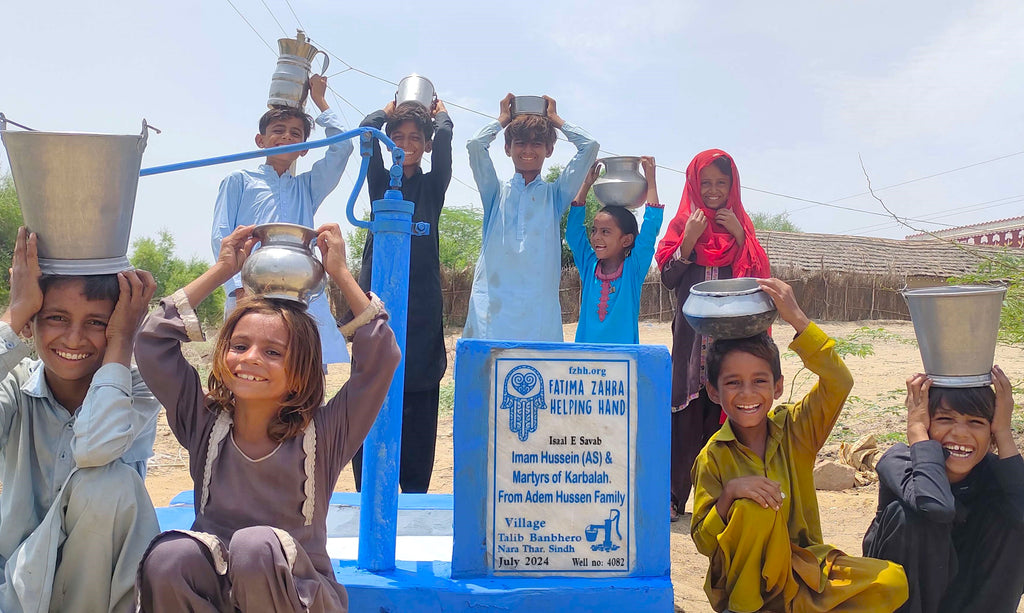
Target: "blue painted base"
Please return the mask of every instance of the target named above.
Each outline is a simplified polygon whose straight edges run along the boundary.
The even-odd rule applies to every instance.
[[[482,611],[519,611],[565,613],[569,611],[635,611],[670,612],[674,610],[672,585],[669,577],[649,578],[584,579],[562,578],[475,578],[454,580],[450,579],[450,564],[437,562],[396,562],[396,570],[385,573],[372,573],[356,568],[354,561],[333,560],[336,577],[348,590],[351,611],[437,613],[478,613]]]

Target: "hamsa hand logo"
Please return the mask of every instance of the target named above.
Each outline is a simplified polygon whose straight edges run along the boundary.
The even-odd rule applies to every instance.
[[[536,431],[538,423],[538,411],[547,408],[544,399],[544,388],[542,375],[534,368],[527,365],[519,365],[514,368],[506,375],[503,388],[503,397],[501,408],[509,411],[509,430],[516,433],[521,441],[526,441],[530,433]]]

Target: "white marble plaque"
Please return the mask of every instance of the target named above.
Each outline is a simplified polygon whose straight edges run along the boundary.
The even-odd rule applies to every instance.
[[[636,409],[636,362],[631,356],[609,352],[531,351],[518,349],[498,352],[494,361],[490,398],[488,465],[489,482],[487,548],[489,568],[494,575],[560,574],[613,576],[630,574],[635,562],[634,528]]]

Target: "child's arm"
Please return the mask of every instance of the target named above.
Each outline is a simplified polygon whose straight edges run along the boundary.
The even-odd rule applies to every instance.
[[[692,263],[693,251],[697,241],[707,227],[707,218],[699,208],[695,208],[685,221],[682,233],[683,237],[680,244],[676,249],[672,256],[661,268],[661,282],[669,289],[675,289],[681,282],[686,271]],[[681,222],[676,219],[670,220],[670,226]]]
[[[74,424],[71,451],[78,467],[103,466],[123,456],[141,436],[154,434],[160,404],[145,386],[133,380],[130,364],[136,336],[156,289],[156,282],[150,273],[141,270],[118,273],[120,295],[105,329],[107,343],[103,366],[94,374],[90,386]]]
[[[385,168],[383,160],[380,142],[376,137],[372,141],[372,154],[368,167],[366,180],[368,192],[372,201],[374,194],[380,193],[388,188],[390,179],[389,168]],[[394,112],[395,104],[392,99],[383,109],[375,111],[366,116],[360,124],[360,127],[373,127],[379,130],[383,129],[388,117]]]
[[[587,229],[585,225],[586,209],[586,199],[591,187],[598,177],[597,165],[593,164],[572,203],[567,220],[565,238],[573,254],[574,261],[579,275],[583,280],[589,269],[588,262],[596,257],[587,235]]]
[[[1024,524],[1024,460],[1020,454],[1012,436],[1011,419],[1014,406],[1010,381],[1000,367],[997,365],[992,368],[992,375],[996,398],[995,414],[991,423],[993,438],[998,448],[1000,460],[993,463],[993,470],[1006,496],[1009,506],[1010,519],[1019,524]]]
[[[759,286],[774,300],[780,317],[792,326],[796,333],[794,340],[789,345],[801,358],[805,366],[820,377],[806,396],[789,408],[789,417],[795,442],[794,449],[802,449],[805,455],[799,459],[812,462],[818,451],[827,439],[853,385],[852,375],[835,350],[835,343],[805,315],[797,303],[791,287],[777,279],[758,279]]]
[[[483,228],[486,236],[491,212],[498,203],[500,196],[500,185],[488,149],[500,131],[511,121],[510,104],[514,96],[510,93],[500,101],[500,108],[499,119],[484,126],[467,144],[469,155],[470,167],[479,191],[484,211]]]
[[[647,196],[647,205],[645,209],[643,222],[631,253],[630,257],[637,272],[645,277],[650,267],[651,261],[654,255],[658,236],[663,222],[664,207],[659,201],[656,179],[656,162],[652,156],[641,156],[641,162],[648,185]]]
[[[435,125],[435,131],[432,141],[431,160],[431,167],[430,176],[443,196],[451,180],[453,157],[452,151],[453,123],[442,100],[437,100],[432,112],[434,117]]]
[[[37,237],[35,233],[29,233],[25,227],[20,227],[17,233],[11,268],[9,302],[8,306],[0,317],[0,371],[0,450],[5,445],[10,427],[19,408],[20,387],[19,372],[12,377],[8,376],[23,360],[31,355],[31,349],[18,335],[42,307],[43,295],[39,285],[40,272],[37,256]]]
[[[238,225],[239,217],[239,206],[244,188],[244,179],[239,173],[232,173],[221,182],[215,204],[211,237],[211,245],[214,258],[218,258],[223,240],[233,232]],[[236,274],[227,280],[224,285],[226,293],[230,296],[241,297],[243,288],[240,276]]]
[[[351,154],[354,149],[353,139],[347,139],[329,146],[323,158],[314,163],[309,175],[309,187],[315,213],[324,200],[338,184]],[[346,130],[339,118],[328,106],[324,97],[327,86],[327,78],[314,74],[310,79],[310,96],[321,111],[315,122],[324,127],[326,136],[330,137],[341,133]]]
[[[340,442],[340,465],[347,463],[361,445],[381,408],[400,360],[401,355],[393,334],[386,322],[387,314],[382,303],[378,299],[363,292],[347,268],[344,239],[338,224],[326,224],[318,228],[317,245],[321,252],[325,269],[341,291],[356,317],[341,330],[351,333],[353,339],[351,373],[348,381],[327,404],[326,410],[346,409],[347,426],[344,430],[344,440]]]
[[[560,129],[570,142],[577,148],[577,152],[565,167],[555,183],[557,212],[560,217],[569,205],[571,195],[577,192],[585,179],[589,170],[596,160],[600,148],[599,143],[582,129],[564,121],[557,113],[555,100],[547,96],[543,96],[548,103],[547,112],[547,117],[556,128]]]

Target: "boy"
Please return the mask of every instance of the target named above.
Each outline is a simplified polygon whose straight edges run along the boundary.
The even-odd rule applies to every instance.
[[[1017,610],[1024,587],[1024,463],[1012,436],[1011,423],[1013,404],[1010,381],[997,365],[991,369],[995,392],[990,387],[951,389],[932,387],[927,375],[917,374],[907,379],[908,444],[896,444],[885,453],[876,466],[880,481],[878,512],[863,541],[864,554],[903,564],[910,583],[910,598],[900,612],[1012,613]],[[999,455],[989,452],[994,441]]]
[[[447,188],[452,177],[452,122],[442,101],[437,100],[432,111],[415,102],[404,102],[396,107],[394,101],[367,116],[360,125],[381,128],[386,123],[385,133],[405,152],[402,186],[403,198],[414,203],[413,221],[430,223],[429,236],[411,236],[408,314],[399,483],[403,492],[427,493],[434,461],[440,382],[447,367],[443,328],[438,226]],[[368,193],[371,202],[382,198],[390,183],[389,168],[383,162],[379,141],[374,138],[372,159],[367,172]],[[358,283],[366,291],[370,291],[373,251],[373,234],[367,233]],[[352,461],[356,488],[361,488],[361,448]],[[431,170],[425,173],[420,169],[423,153],[430,153]]]
[[[289,170],[292,164],[307,151],[268,156],[265,163],[255,170],[237,170],[222,181],[215,205],[211,242],[215,261],[219,254],[222,240],[239,226],[281,222],[292,223],[314,228],[314,215],[324,200],[338,184],[354,147],[350,139],[329,146],[323,159],[313,164],[312,169],[293,178]],[[312,120],[302,109],[280,106],[268,110],[260,120],[255,142],[260,149],[306,142],[312,130]],[[322,344],[324,365],[349,361],[345,342],[338,330],[325,293],[310,302],[309,312],[317,322]],[[310,79],[310,97],[321,111],[315,122],[324,127],[327,137],[344,132],[344,127],[325,101],[327,79],[314,74]],[[227,296],[225,315],[233,310],[237,301],[244,293],[239,274],[223,285]]]
[[[20,228],[13,257],[9,307],[0,318],[0,361],[4,374],[0,389],[0,560],[0,609],[6,613],[49,611],[133,611],[136,569],[151,539],[159,532],[155,511],[143,483],[147,458],[151,457],[160,406],[130,363],[136,333],[156,288],[152,275],[143,271],[128,271],[115,275],[40,278],[36,236]],[[32,338],[39,360],[29,359],[30,348],[16,336],[18,331]]]
[[[463,337],[474,338],[561,342],[563,338],[559,292],[561,269],[560,221],[597,157],[599,144],[581,129],[564,121],[557,113],[555,100],[548,97],[546,116],[522,115],[512,119],[510,109],[514,95],[510,93],[500,102],[499,120],[486,125],[468,144],[471,168],[480,193],[484,210],[482,247],[476,266]],[[540,176],[544,160],[552,155],[558,128],[578,150],[556,181],[547,184]],[[505,128],[505,152],[512,160],[516,172],[512,179],[500,184],[487,149],[501,128]]]
[[[761,279],[758,284],[775,301],[780,317],[793,326],[796,335],[790,346],[820,379],[805,397],[793,405],[771,406],[784,390],[778,348],[766,334],[744,339],[714,341],[707,356],[709,398],[721,405],[729,418],[699,454],[692,471],[695,488],[691,533],[698,550],[711,559],[704,588],[714,609],[743,613],[755,611],[894,611],[907,598],[907,583],[902,568],[891,562],[851,557],[823,542],[812,473],[816,455],[829,435],[854,381],[834,348],[834,342],[801,311],[789,286],[777,279]]]

